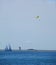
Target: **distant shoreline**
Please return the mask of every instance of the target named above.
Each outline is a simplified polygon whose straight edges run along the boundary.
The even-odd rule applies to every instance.
[[[10,51],[31,51],[43,52],[56,52],[56,50],[38,50],[32,49],[34,50],[29,49],[23,50],[17,50],[16,49]],[[0,51],[9,51],[11,50],[8,50],[0,49]]]

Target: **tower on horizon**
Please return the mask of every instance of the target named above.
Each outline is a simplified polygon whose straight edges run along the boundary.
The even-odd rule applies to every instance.
[[[21,50],[21,47],[19,47],[19,50]]]

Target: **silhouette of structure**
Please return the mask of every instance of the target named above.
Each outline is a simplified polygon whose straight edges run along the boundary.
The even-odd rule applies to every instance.
[[[8,48],[8,46],[6,46],[5,51],[12,51],[11,46],[10,44]]]
[[[19,50],[21,50],[21,47],[19,47]]]

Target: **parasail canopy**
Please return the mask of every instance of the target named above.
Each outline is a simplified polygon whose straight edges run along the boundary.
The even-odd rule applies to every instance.
[[[38,19],[40,22],[40,16],[36,16],[35,19]]]

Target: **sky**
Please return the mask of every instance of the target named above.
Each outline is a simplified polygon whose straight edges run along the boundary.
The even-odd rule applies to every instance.
[[[13,50],[14,49],[18,49],[19,46],[23,47],[21,48],[23,49],[27,49],[31,48],[39,50],[56,50],[56,1],[54,0],[0,0],[0,49],[3,49],[7,46],[5,45],[9,45],[10,44]],[[40,22],[39,20],[35,18],[35,16],[39,16],[40,18]]]

